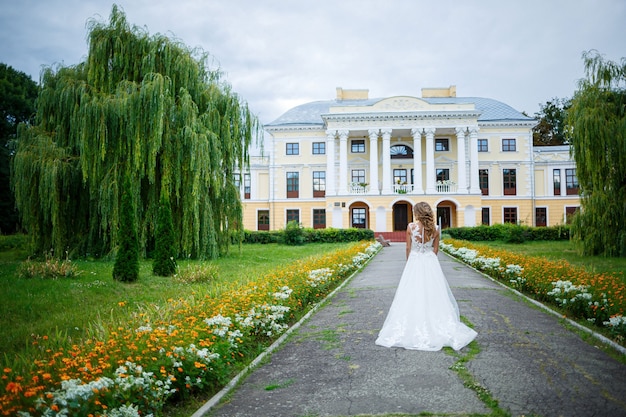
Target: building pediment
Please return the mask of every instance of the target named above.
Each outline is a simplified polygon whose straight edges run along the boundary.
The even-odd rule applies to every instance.
[[[456,164],[456,160],[451,158],[447,156],[442,156],[439,156],[434,159],[435,163],[442,164]]]
[[[396,96],[394,97],[386,98],[376,103],[372,107],[373,111],[395,110],[400,111],[423,111],[431,109],[432,105],[421,99],[409,96]]]
[[[371,115],[403,115],[418,114],[423,116],[428,115],[437,115],[441,117],[453,117],[459,115],[467,116],[468,115],[477,116],[475,104],[470,102],[461,103],[456,101],[452,102],[439,102],[433,103],[416,97],[408,96],[393,96],[395,97],[385,98],[374,102],[370,101],[360,101],[341,102],[336,105],[330,106],[329,111],[326,117],[338,116],[342,114],[359,115],[362,117],[371,117]]]
[[[359,156],[360,157],[353,157],[350,161],[351,163],[356,164],[369,164],[369,160]]]

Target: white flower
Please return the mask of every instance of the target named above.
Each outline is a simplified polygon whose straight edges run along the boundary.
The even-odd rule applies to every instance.
[[[294,291],[287,286],[283,286],[280,290],[280,291],[273,294],[273,297],[277,299],[282,300],[288,299],[291,294]]]
[[[614,327],[622,326],[626,326],[626,316],[618,315],[609,318],[609,321],[605,321],[602,323],[606,326],[616,328]]]

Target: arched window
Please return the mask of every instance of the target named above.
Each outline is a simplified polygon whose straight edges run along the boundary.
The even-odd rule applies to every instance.
[[[390,150],[390,154],[392,159],[412,159],[413,157],[413,149],[407,146],[402,144],[397,144],[399,145],[395,145],[391,146]]]

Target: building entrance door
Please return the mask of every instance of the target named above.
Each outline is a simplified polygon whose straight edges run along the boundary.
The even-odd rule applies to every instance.
[[[440,226],[442,230],[450,227],[451,225],[451,211],[450,207],[444,207],[446,206],[442,207],[437,207],[437,217],[436,221]]]
[[[408,225],[409,221],[409,217],[410,205],[404,202],[394,204],[393,209],[393,231],[405,231]]]

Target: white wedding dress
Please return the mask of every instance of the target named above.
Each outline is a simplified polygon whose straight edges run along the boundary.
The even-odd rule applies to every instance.
[[[461,322],[457,303],[446,280],[437,257],[433,250],[434,238],[424,243],[421,231],[417,222],[409,225],[412,235],[412,242],[410,254],[407,260],[391,306],[383,326],[375,343],[381,346],[430,351],[436,351],[447,345],[458,351],[469,343],[478,335],[475,331]]]

